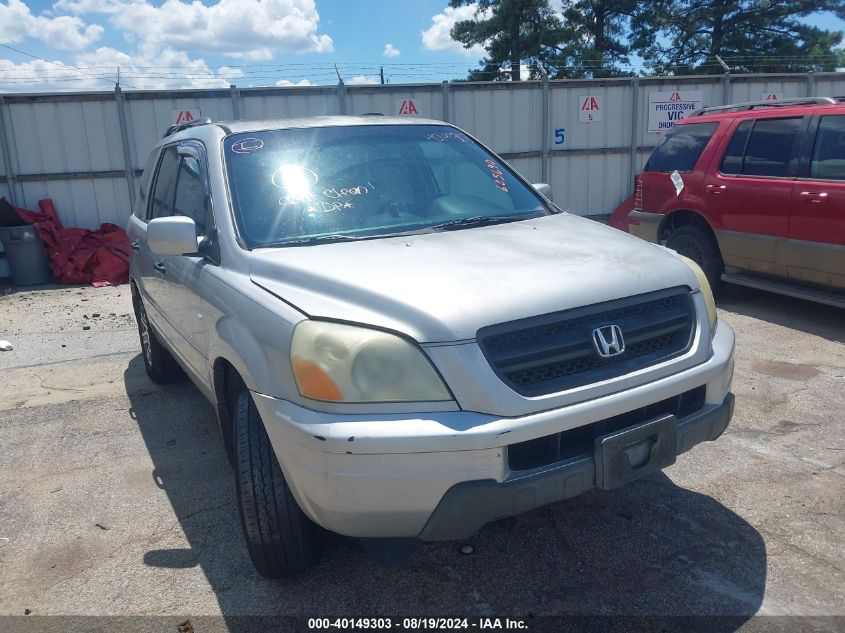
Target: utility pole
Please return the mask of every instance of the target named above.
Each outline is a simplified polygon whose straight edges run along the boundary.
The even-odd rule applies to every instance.
[[[384,71],[384,69],[382,65],[380,68],[380,82],[383,86],[385,84]]]

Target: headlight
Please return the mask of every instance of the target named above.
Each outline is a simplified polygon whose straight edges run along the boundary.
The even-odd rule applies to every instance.
[[[696,276],[699,282],[701,293],[704,299],[711,331],[714,332],[717,322],[717,314],[714,296],[710,285],[705,273],[699,265],[694,261],[682,255],[678,255],[690,268]]]
[[[426,356],[416,345],[398,336],[373,329],[321,321],[305,320],[295,327],[291,345],[291,362],[298,389],[302,396],[315,400],[353,403],[447,401],[453,398]]]

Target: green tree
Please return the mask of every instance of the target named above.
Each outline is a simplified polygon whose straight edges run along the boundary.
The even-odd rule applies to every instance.
[[[628,43],[631,20],[640,9],[636,0],[570,0],[562,2],[563,25],[558,44],[549,47],[542,61],[550,68],[549,75],[558,78],[609,77],[630,74],[630,71],[620,68],[629,64],[630,47]]]
[[[815,12],[834,12],[840,15],[845,14],[845,0],[658,0],[644,5],[632,19],[632,48],[640,54],[649,68],[657,74],[719,74],[724,71],[715,56],[721,57],[734,72],[799,72],[815,70],[836,70],[842,53],[835,48],[842,42],[843,33],[812,27],[799,19]]]
[[[463,5],[478,4],[474,19],[457,22],[452,29],[451,37],[468,48],[478,45],[485,47],[488,56],[481,62],[479,70],[470,71],[469,80],[483,80],[505,79],[509,74],[511,81],[520,81],[521,63],[532,63],[549,47],[558,43],[561,36],[561,22],[549,6],[549,0],[449,0],[453,9]],[[536,78],[538,71],[535,65],[530,74]],[[502,69],[508,62],[510,67],[507,71]]]

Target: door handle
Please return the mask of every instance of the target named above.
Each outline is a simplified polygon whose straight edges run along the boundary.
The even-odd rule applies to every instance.
[[[826,201],[828,197],[828,192],[803,191],[798,194],[805,199],[805,202],[818,204]]]
[[[725,192],[727,188],[726,185],[720,185],[708,184],[705,188],[707,192],[711,193],[715,195],[719,195]]]
[[[135,252],[139,252],[140,248],[140,241],[141,240],[137,239],[131,243],[131,247]]]
[[[163,275],[167,274],[166,273],[166,267],[164,263],[162,262],[156,262],[153,266],[155,270]]]

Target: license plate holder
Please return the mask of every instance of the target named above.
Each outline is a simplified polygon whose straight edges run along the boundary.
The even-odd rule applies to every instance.
[[[595,441],[596,487],[604,489],[612,489],[674,464],[677,456],[676,443],[676,435],[677,421],[674,415],[668,414],[625,429],[600,436]]]

